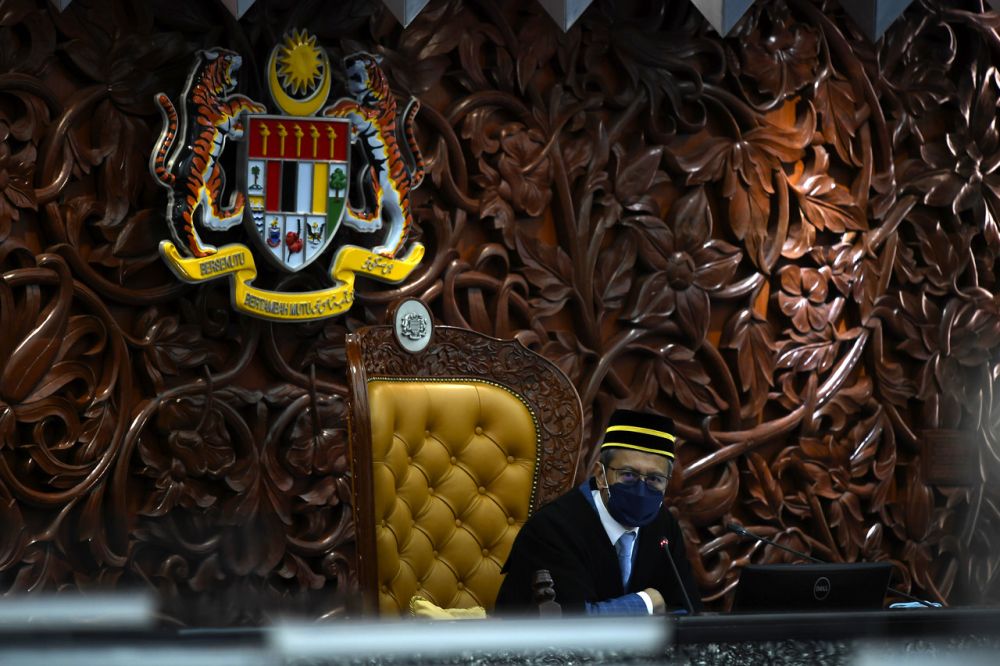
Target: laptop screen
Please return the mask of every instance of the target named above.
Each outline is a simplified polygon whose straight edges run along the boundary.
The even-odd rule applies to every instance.
[[[802,564],[747,565],[743,570],[735,592],[734,611],[824,610],[852,609],[857,610],[870,610],[882,608],[891,573],[891,563],[870,563]]]

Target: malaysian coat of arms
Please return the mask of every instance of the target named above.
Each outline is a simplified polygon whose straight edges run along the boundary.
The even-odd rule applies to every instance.
[[[235,309],[263,318],[288,321],[319,319],[339,314],[352,307],[356,274],[395,284],[408,278],[423,257],[424,247],[416,242],[401,256],[412,221],[409,194],[423,179],[423,161],[413,133],[413,122],[420,105],[412,98],[397,122],[396,103],[376,56],[360,52],[344,59],[348,96],[327,105],[332,86],[329,57],[305,31],[291,31],[270,53],[267,76],[269,91],[281,114],[268,113],[267,106],[235,92],[241,59],[237,53],[219,48],[199,52],[176,105],[163,92],[154,97],[165,123],[150,159],[151,174],[168,191],[167,216],[172,239],[160,242],[161,256],[179,278],[193,284],[229,276]],[[297,272],[316,262],[328,261],[329,288],[305,292],[282,292],[255,287],[259,259],[285,272]],[[382,242],[371,248],[348,244],[335,245],[335,235],[342,224],[362,232],[382,232]],[[226,173],[223,157],[227,150],[236,150],[236,174]],[[211,244],[207,236],[248,238],[249,243]],[[350,195],[352,182],[364,193],[364,207],[354,207]],[[351,172],[352,143],[368,162]],[[412,156],[412,168],[402,154],[404,149]]]

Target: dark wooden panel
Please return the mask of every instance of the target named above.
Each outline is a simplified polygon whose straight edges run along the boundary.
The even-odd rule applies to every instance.
[[[259,623],[272,605],[292,606],[313,615],[342,613],[357,583],[346,441],[344,335],[364,324],[378,323],[389,301],[415,294],[430,302],[440,322],[519,340],[556,362],[576,383],[586,415],[582,471],[592,459],[597,434],[615,407],[652,407],[671,413],[686,438],[670,499],[688,538],[699,584],[711,606],[725,607],[742,564],[781,559],[723,531],[731,519],[824,559],[893,561],[897,587],[944,600],[999,600],[998,415],[1000,140],[997,134],[996,17],[977,2],[914,3],[875,46],[859,35],[836,1],[757,2],[727,39],[714,34],[689,2],[596,2],[566,35],[533,2],[434,2],[404,32],[378,2],[260,2],[237,23],[218,2],[77,0],[61,15],[46,0],[9,0],[0,18],[0,591],[150,585],[163,592],[168,613],[185,622]],[[195,49],[221,45],[243,53],[242,92],[261,100],[263,60],[277,37],[290,27],[309,27],[336,59],[359,48],[380,53],[397,91],[423,100],[416,129],[431,175],[414,196],[415,230],[429,253],[410,283],[396,287],[360,283],[355,308],[338,320],[296,326],[255,322],[231,312],[226,285],[183,286],[162,265],[155,248],[166,235],[165,199],[146,169],[159,124],[152,93],[178,94]],[[967,454],[985,484],[942,485],[918,433],[955,430],[976,435]],[[259,282],[273,288],[316,288],[322,277],[310,271],[290,277],[264,271]]]

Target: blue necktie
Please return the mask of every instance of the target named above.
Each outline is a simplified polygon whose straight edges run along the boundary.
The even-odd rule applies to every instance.
[[[624,532],[615,545],[622,576],[623,589],[627,590],[632,567],[632,555],[633,547],[636,536],[635,532]]]

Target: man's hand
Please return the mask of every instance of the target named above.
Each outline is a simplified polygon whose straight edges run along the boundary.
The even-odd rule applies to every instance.
[[[649,596],[653,606],[653,614],[665,614],[665,602],[659,591],[652,587],[644,589],[644,592]]]

